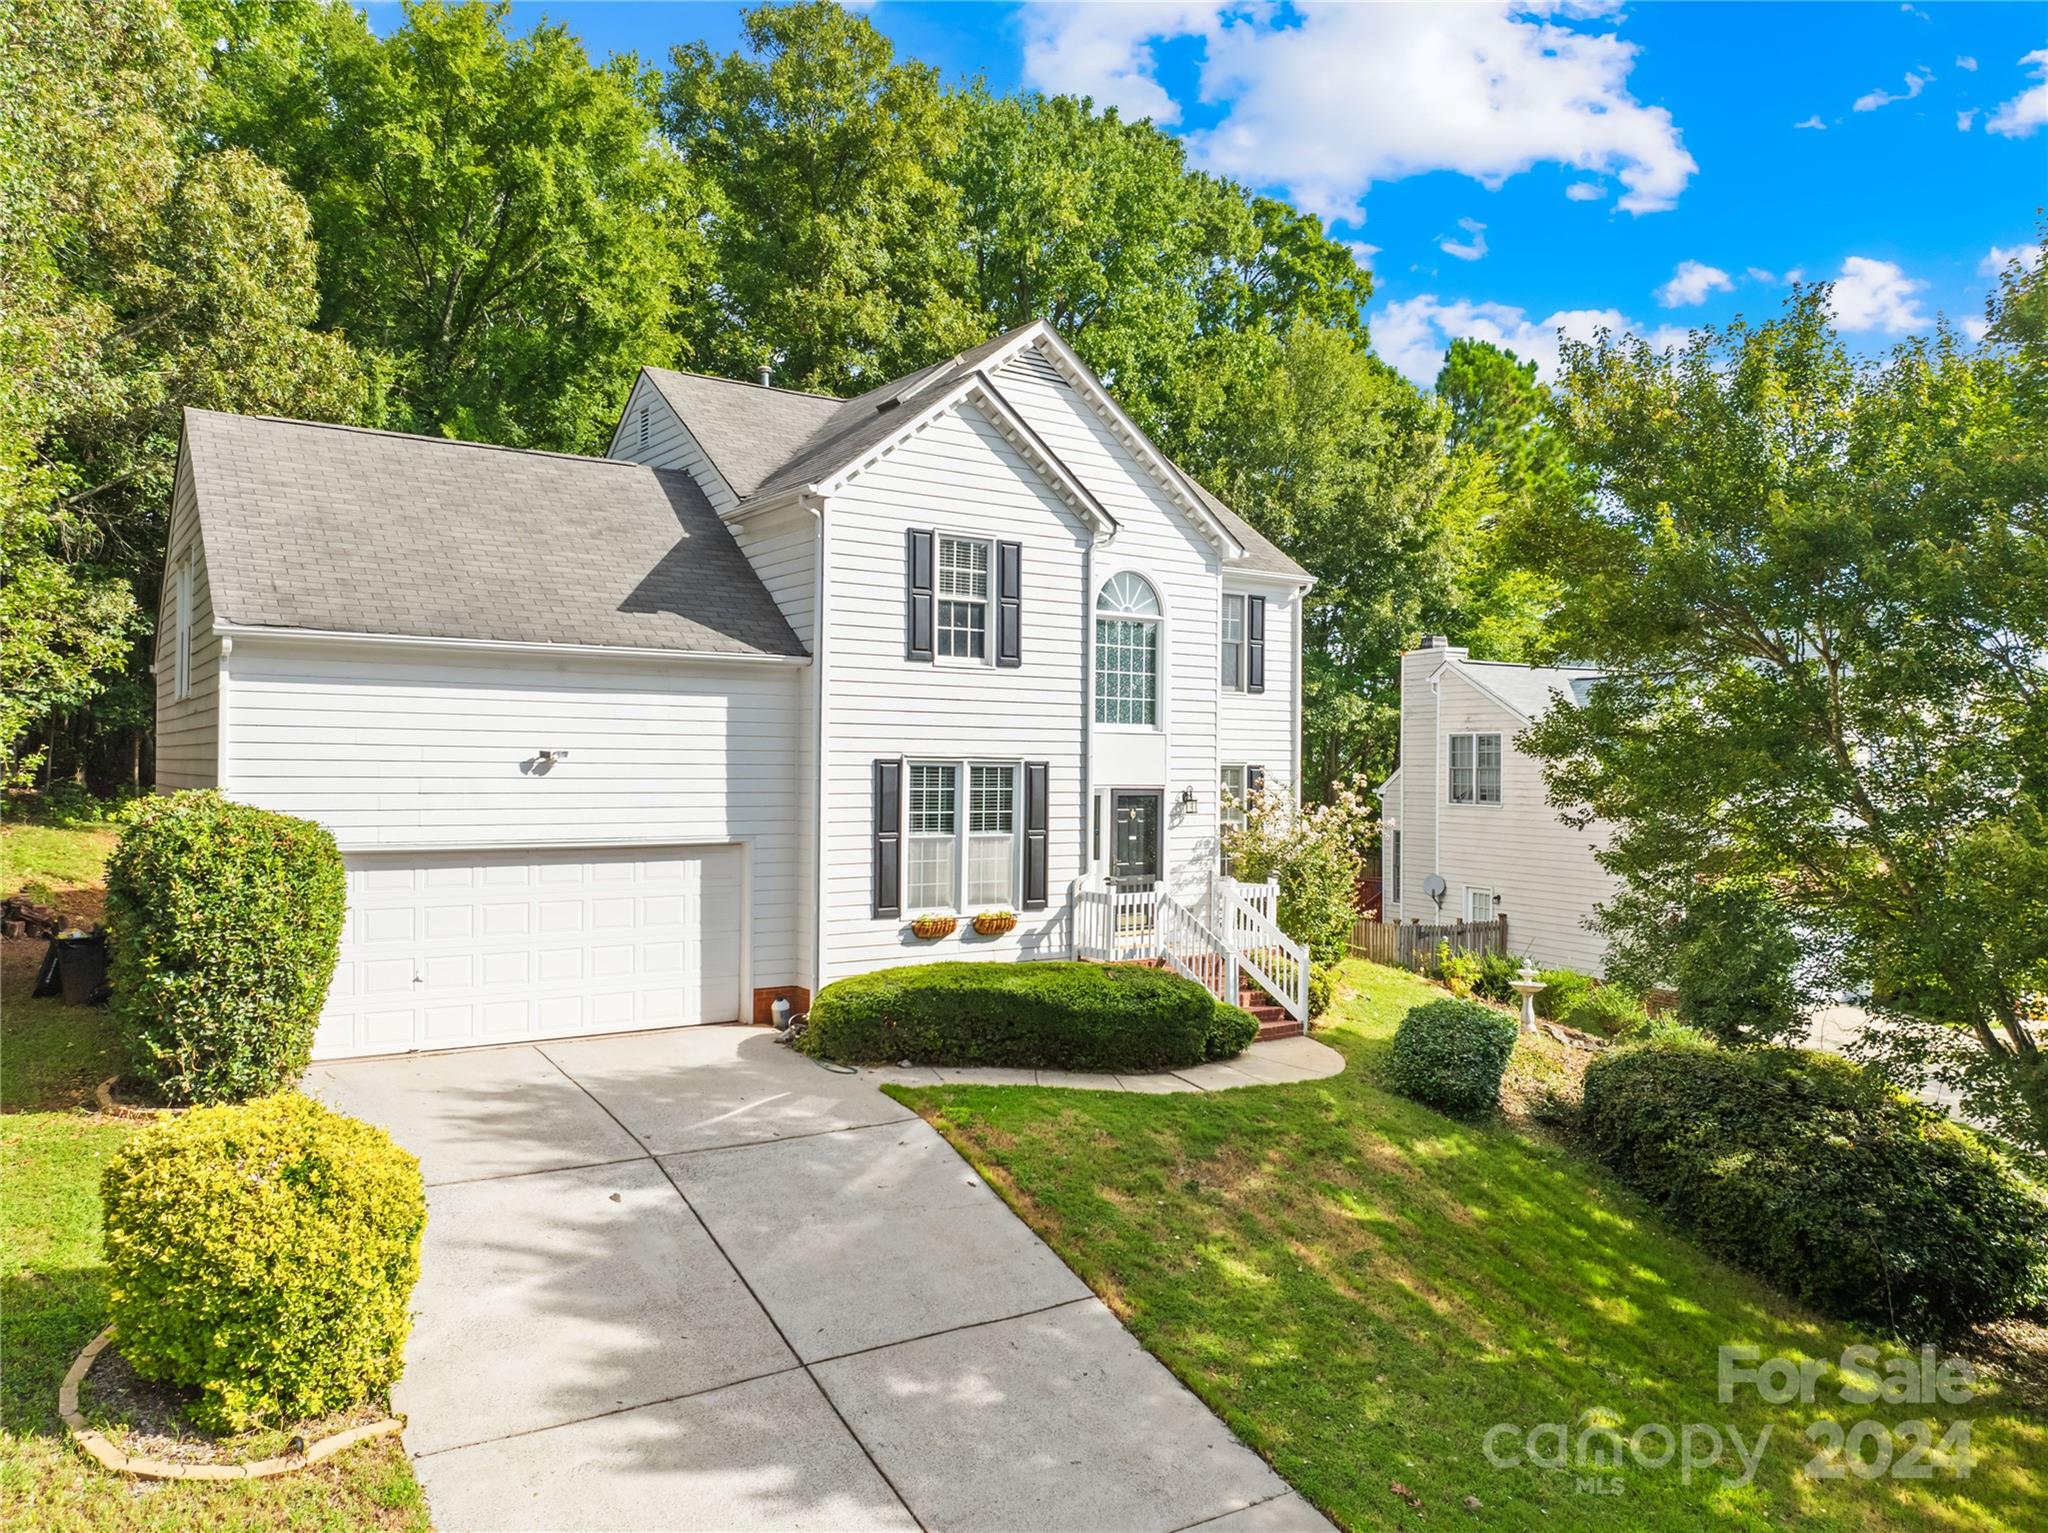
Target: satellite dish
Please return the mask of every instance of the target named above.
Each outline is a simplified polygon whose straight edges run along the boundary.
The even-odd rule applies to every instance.
[[[1440,910],[1447,891],[1447,883],[1440,874],[1432,873],[1426,877],[1423,884],[1424,892],[1431,897]]]

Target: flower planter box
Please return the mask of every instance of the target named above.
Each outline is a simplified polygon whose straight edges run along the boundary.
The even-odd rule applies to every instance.
[[[979,935],[986,937],[1000,936],[1014,930],[1018,920],[1014,913],[1005,911],[979,913],[973,920],[973,929]]]
[[[913,920],[911,924],[913,935],[922,940],[931,941],[942,939],[952,934],[957,926],[957,919],[951,916],[922,916]]]

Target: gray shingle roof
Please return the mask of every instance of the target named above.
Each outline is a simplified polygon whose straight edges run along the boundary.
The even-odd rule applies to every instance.
[[[787,490],[828,477],[892,435],[901,421],[910,418],[1005,348],[1019,332],[1012,331],[848,400],[654,368],[645,371],[742,501]],[[1246,549],[1246,558],[1232,568],[1306,579],[1306,571],[1205,488],[1183,474],[1205,505]]]
[[[1508,705],[1533,721],[1550,709],[1553,693],[1561,693],[1573,705],[1583,704],[1587,692],[1602,676],[1596,668],[1576,666],[1537,666],[1462,658],[1455,662]]]
[[[689,475],[610,460],[516,450],[348,427],[186,410],[184,424],[215,613],[236,625],[532,643],[637,647],[703,654],[798,657],[806,653],[727,529]]]

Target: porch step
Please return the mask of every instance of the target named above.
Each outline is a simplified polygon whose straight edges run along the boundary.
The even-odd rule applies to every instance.
[[[1261,1019],[1256,1041],[1269,1041],[1280,1038],[1300,1036],[1304,1030],[1301,1024],[1283,1013],[1278,1014],[1277,1020]]]

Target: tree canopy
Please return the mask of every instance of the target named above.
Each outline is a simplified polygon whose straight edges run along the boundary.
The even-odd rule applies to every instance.
[[[1901,346],[1884,365],[1858,365],[1833,331],[1825,286],[1799,290],[1777,320],[1700,333],[1674,354],[1612,337],[1566,348],[1557,421],[1569,458],[1593,477],[1595,496],[1532,502],[1515,538],[1558,589],[1553,642],[1609,671],[1583,707],[1552,709],[1529,737],[1549,766],[1555,802],[1616,827],[1609,862],[1629,891],[1607,917],[1627,937],[1681,927],[1706,892],[1735,881],[1772,891],[1834,982],[1865,993],[1889,1024],[1864,1041],[1906,1079],[1931,1071],[2014,1131],[2048,1145],[2048,1069],[2024,1020],[2031,996],[2048,990],[2048,389],[2048,280],[2038,264],[2004,273],[1981,347],[1948,330]]]

